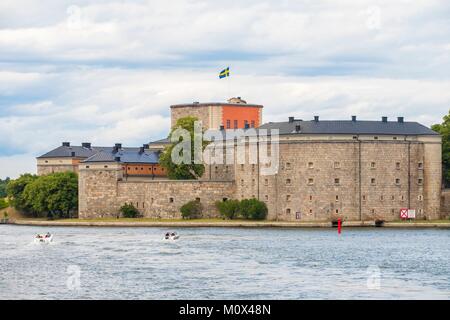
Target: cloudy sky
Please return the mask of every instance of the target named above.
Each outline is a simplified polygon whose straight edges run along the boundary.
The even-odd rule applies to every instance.
[[[354,114],[363,119],[403,116],[408,120],[430,125],[439,122],[450,106],[450,2],[446,0],[319,0],[236,0],[218,1],[213,0],[127,1],[1,0],[0,8],[0,178],[35,171],[35,157],[67,141],[77,144],[88,141],[98,145],[110,145],[116,142],[135,146],[166,136],[169,128],[169,105],[197,101],[224,101],[230,96],[241,96],[249,102],[264,104],[264,121],[285,120],[289,115],[310,120],[315,114],[324,119],[347,119]],[[218,72],[229,65],[231,72],[230,79],[218,79]]]

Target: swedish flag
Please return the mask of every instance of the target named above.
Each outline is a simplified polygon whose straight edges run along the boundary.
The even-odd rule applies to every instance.
[[[230,74],[229,67],[225,68],[227,69],[222,70],[219,74],[219,78],[221,79],[227,77],[229,77]]]

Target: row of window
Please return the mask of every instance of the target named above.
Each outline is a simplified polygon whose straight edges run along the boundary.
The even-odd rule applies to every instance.
[[[292,165],[290,162],[286,162],[284,168],[287,170],[292,169]],[[341,163],[337,161],[335,161],[334,164],[334,168],[339,169],[337,168],[341,168]],[[307,166],[309,169],[313,169],[314,167],[314,162],[308,162]],[[370,162],[370,168],[372,169],[376,169],[376,162]],[[395,168],[397,169],[401,169],[401,164],[400,162],[396,162],[395,164]],[[417,165],[418,169],[423,169],[423,163],[421,162],[420,161]],[[243,166],[242,169],[243,171]]]
[[[287,202],[291,201],[292,197],[290,194],[287,194],[285,198],[286,202]],[[380,196],[377,200],[383,201],[385,200],[385,196],[384,195],[380,195]],[[423,195],[418,195],[417,200],[419,201],[423,201]],[[368,197],[366,195],[362,195],[362,201],[367,201]],[[336,202],[340,201],[340,197],[339,195],[335,195],[335,200]],[[405,199],[404,195],[402,195],[398,197],[400,201],[404,201]],[[264,198],[265,202],[269,200],[269,196],[265,194]],[[311,194],[309,197],[309,202],[313,201],[313,197]],[[391,195],[390,199],[393,201],[395,201],[395,196],[393,195]],[[320,197],[321,199],[324,197]]]
[[[253,120],[250,121],[250,124],[248,120],[244,120],[244,125],[245,127],[250,126],[251,128],[255,128],[255,121]],[[231,121],[232,120],[228,119],[226,121],[226,129],[231,129]],[[234,129],[238,129],[238,120],[233,120],[233,127]]]
[[[314,178],[308,178],[307,183],[309,185],[314,185]],[[334,184],[336,185],[340,185],[340,178],[334,178]],[[292,179],[288,178],[285,181],[286,185],[292,185]],[[420,178],[416,180],[418,185],[422,185],[423,184],[423,180],[424,179]],[[401,181],[398,177],[395,180],[395,185],[401,185]],[[376,178],[371,178],[371,185],[376,185]],[[264,185],[267,186],[269,185],[269,179],[265,178],[267,179],[264,179]],[[242,186],[246,183],[245,182],[242,178],[241,180],[241,184]],[[255,179],[252,179],[252,185],[256,184],[255,183]]]

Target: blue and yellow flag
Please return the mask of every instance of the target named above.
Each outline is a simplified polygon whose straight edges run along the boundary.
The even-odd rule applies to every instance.
[[[227,77],[229,77],[230,74],[229,67],[225,68],[227,69],[222,70],[219,74],[219,78],[221,79]]]

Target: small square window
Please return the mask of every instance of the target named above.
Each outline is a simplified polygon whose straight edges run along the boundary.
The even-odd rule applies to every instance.
[[[265,200],[268,201],[269,199],[268,195],[265,195]]]
[[[309,201],[312,201],[313,198],[311,194],[309,197]]]
[[[339,201],[339,196],[337,194],[335,197],[336,202],[337,201]]]
[[[367,200],[366,199],[366,195],[363,195],[362,198],[363,201]]]
[[[265,179],[264,181],[264,185],[266,185],[267,187],[268,183],[268,179]]]
[[[243,172],[244,168],[244,164],[241,164],[241,169]]]
[[[286,201],[290,201],[291,199],[291,195],[286,195]]]
[[[291,213],[291,209],[289,208],[286,209],[286,214],[290,214]]]
[[[423,169],[423,164],[424,163],[420,162],[419,161],[418,166],[419,169]]]
[[[423,195],[419,195],[418,197],[418,201],[423,201]]]
[[[335,178],[334,181],[335,185],[339,185],[340,183],[340,179],[339,178]]]
[[[400,168],[400,162],[396,162],[396,169],[399,170]]]
[[[375,162],[371,162],[371,165],[370,165],[373,170],[376,166],[376,163]]]
[[[291,169],[291,164],[292,163],[288,162],[286,164],[286,169]]]
[[[314,179],[313,178],[309,178],[308,180],[308,184],[310,185],[314,184]]]
[[[418,180],[418,184],[421,185],[423,184],[423,179],[419,178]]]
[[[244,180],[242,178],[241,180],[241,184],[243,187],[244,183]]]
[[[286,179],[286,184],[289,185],[291,184],[291,179]]]
[[[169,198],[169,203],[173,203],[174,202],[174,198],[172,197]]]
[[[376,179],[375,178],[371,178],[371,183],[373,186],[376,182]]]
[[[340,168],[340,162],[334,162],[334,168],[337,168],[335,169]]]
[[[308,164],[308,168],[314,168],[314,166],[313,162],[309,162]]]
[[[337,215],[339,213],[339,209],[336,209],[335,212]]]
[[[396,185],[399,185],[400,184],[400,180],[401,179],[397,178],[395,180]]]

